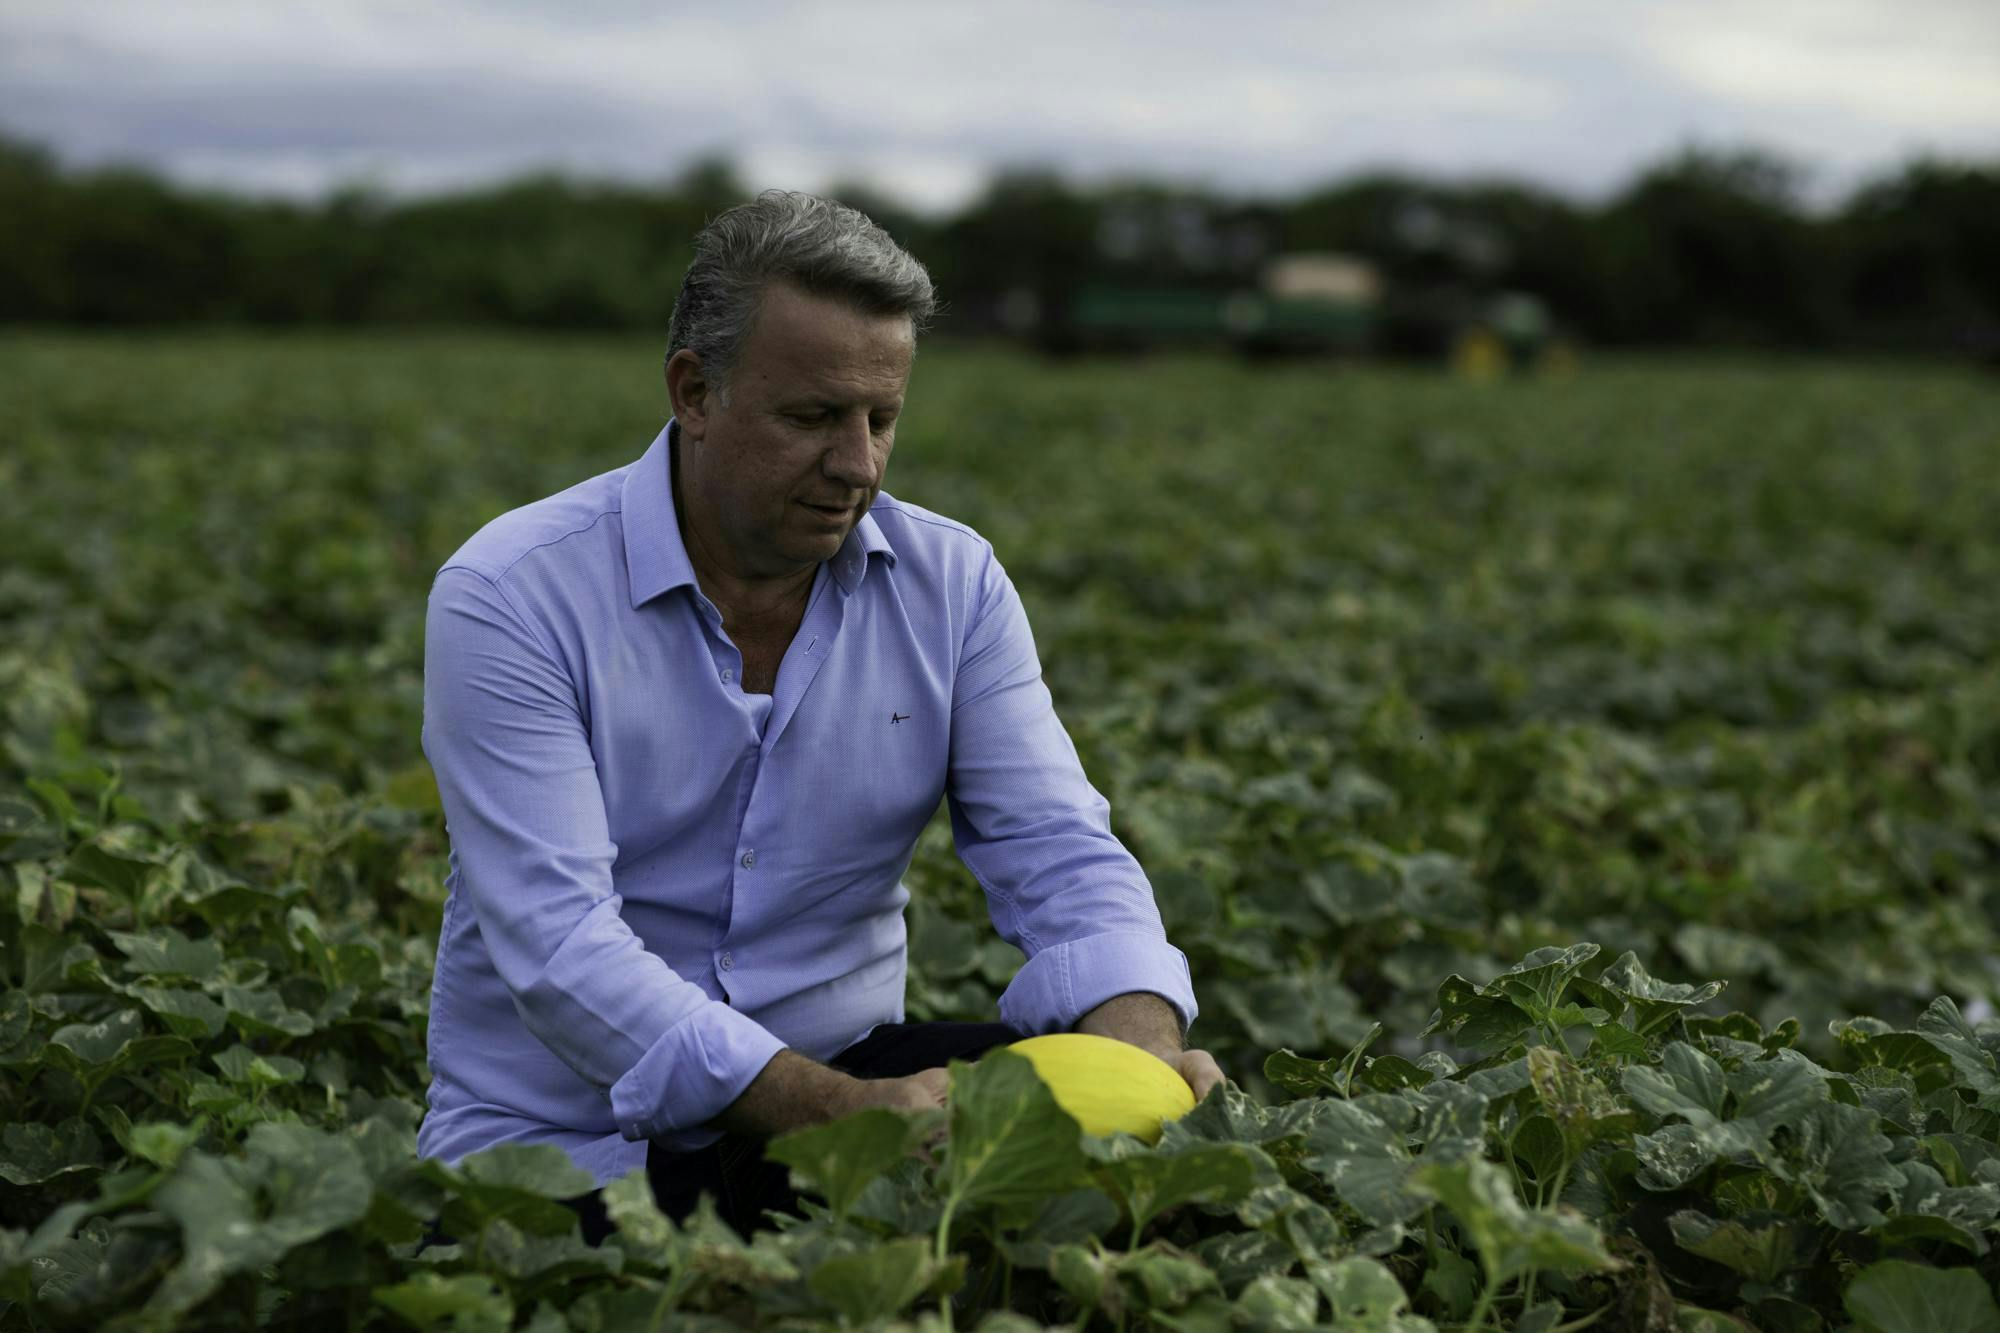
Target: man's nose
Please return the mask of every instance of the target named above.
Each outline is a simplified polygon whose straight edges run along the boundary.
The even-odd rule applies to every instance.
[[[878,483],[880,463],[874,443],[870,419],[866,415],[856,419],[847,419],[840,422],[823,465],[826,474],[858,490],[870,489]]]

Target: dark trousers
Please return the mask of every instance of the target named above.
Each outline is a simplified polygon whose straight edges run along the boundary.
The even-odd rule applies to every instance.
[[[718,1213],[747,1239],[767,1209],[796,1212],[798,1196],[789,1185],[789,1167],[764,1159],[761,1140],[727,1133],[712,1146],[689,1153],[672,1153],[650,1143],[646,1169],[659,1208],[677,1222],[692,1214],[703,1192],[715,1197]],[[945,1066],[953,1059],[971,1061],[991,1048],[1021,1040],[1029,1035],[1003,1023],[924,1022],[885,1024],[826,1062],[832,1067],[860,1078],[895,1078]],[[583,1240],[597,1246],[614,1230],[599,1190],[564,1202],[579,1215]]]

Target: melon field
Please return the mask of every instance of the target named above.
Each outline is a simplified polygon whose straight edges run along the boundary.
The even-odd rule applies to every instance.
[[[1231,1081],[1158,1137],[1085,1135],[1017,1053],[956,1067],[950,1108],[929,1118],[876,1110],[774,1141],[807,1197],[746,1241],[708,1209],[671,1223],[636,1174],[606,1190],[617,1234],[592,1247],[562,1202],[591,1186],[557,1149],[501,1148],[452,1165],[418,1160],[428,993],[444,891],[447,836],[419,741],[425,596],[437,565],[488,518],[638,457],[666,418],[657,339],[8,335],[0,355],[0,1329],[983,1329],[1740,1330],[1972,1333],[2000,1329],[2000,515],[2000,379],[1913,365],[1589,359],[1569,378],[1470,383],[1416,370],[1161,359],[1055,365],[997,349],[925,347],[885,489],[977,527],[1022,591],[1057,708],[1194,974],[1202,1045]],[[995,934],[940,812],[911,867],[909,1019],[986,1019],[1022,957]]]

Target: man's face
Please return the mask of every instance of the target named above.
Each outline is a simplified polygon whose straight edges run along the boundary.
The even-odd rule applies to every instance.
[[[702,536],[721,539],[739,578],[777,578],[829,559],[875,499],[883,480],[915,353],[909,317],[872,315],[780,282],[765,288],[757,316],[729,380],[729,400],[723,404],[710,385],[688,384],[674,405],[682,419],[682,487]]]

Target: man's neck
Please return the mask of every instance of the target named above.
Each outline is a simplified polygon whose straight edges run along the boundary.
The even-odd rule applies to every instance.
[[[670,477],[673,505],[681,540],[702,593],[721,611],[725,625],[732,629],[753,628],[776,623],[795,623],[817,572],[813,566],[783,580],[745,580],[730,575],[704,557],[703,543],[693,531],[679,463],[679,428],[677,423],[670,435]]]

